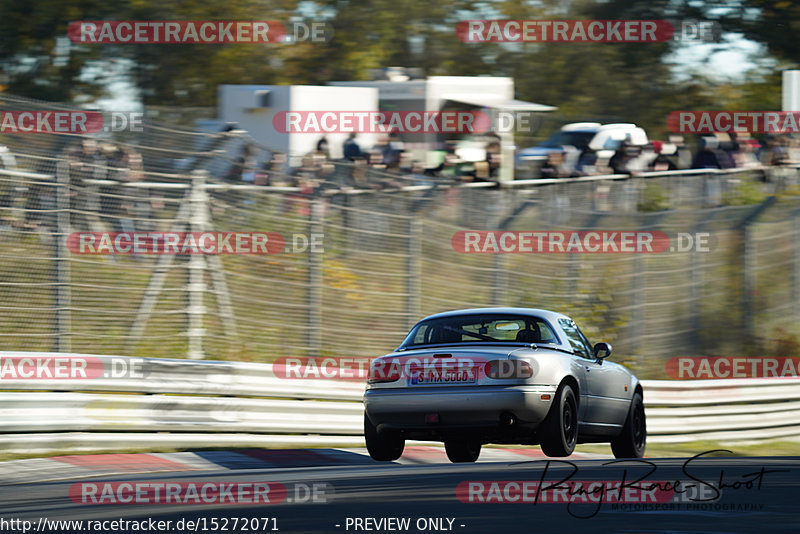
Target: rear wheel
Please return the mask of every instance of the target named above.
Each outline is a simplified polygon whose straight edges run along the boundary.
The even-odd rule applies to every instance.
[[[541,426],[541,436],[540,440],[541,448],[545,455],[552,457],[562,457],[569,456],[574,450],[578,433],[578,415],[576,398],[571,386],[563,384],[557,393],[549,412]]]
[[[611,441],[611,447],[615,458],[639,458],[643,457],[646,444],[646,422],[642,396],[637,392],[633,397],[625,424],[620,435]]]
[[[445,441],[445,448],[447,455],[451,462],[458,463],[475,462],[479,457],[481,450],[481,443],[475,440],[467,439],[454,439]]]
[[[390,431],[378,432],[376,428],[365,412],[364,419],[364,432],[367,449],[369,454],[374,460],[381,461],[393,461],[398,459],[402,454],[404,449],[405,441],[397,431]]]

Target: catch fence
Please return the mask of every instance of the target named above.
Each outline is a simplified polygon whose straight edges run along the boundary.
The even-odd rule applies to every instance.
[[[788,340],[800,317],[800,174],[795,166],[760,169],[702,170],[497,183],[394,172],[342,162],[314,161],[290,173],[277,167],[270,170],[266,186],[230,181],[237,146],[252,142],[244,132],[188,133],[145,121],[144,132],[111,138],[28,135],[3,136],[5,169],[0,171],[0,339],[7,349],[271,362],[275,356],[375,356],[395,349],[412,323],[424,315],[449,309],[478,306],[527,306],[553,309],[572,315],[592,341],[611,341],[616,355],[645,377],[663,378],[665,358],[677,355],[740,353],[760,346],[768,351],[779,327]],[[653,254],[615,253],[474,254],[455,251],[452,236],[463,230],[550,231],[661,231],[677,246],[694,239],[694,248]],[[284,236],[286,251],[265,255],[82,255],[68,249],[67,237],[74,232],[276,232]],[[322,247],[312,246],[313,236],[320,236]],[[698,251],[696,237],[706,239]]]

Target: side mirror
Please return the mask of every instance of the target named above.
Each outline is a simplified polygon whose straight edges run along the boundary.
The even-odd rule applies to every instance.
[[[593,350],[594,355],[597,360],[602,360],[610,356],[612,352],[612,347],[609,343],[601,342],[594,345]]]

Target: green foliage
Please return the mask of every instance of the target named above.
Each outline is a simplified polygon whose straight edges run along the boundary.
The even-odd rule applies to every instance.
[[[614,298],[611,287],[602,287],[590,291],[585,289],[581,289],[573,302],[568,305],[568,312],[592,342],[606,341],[612,343],[617,340],[622,328],[629,322],[629,315],[618,311],[618,306],[614,306]]]
[[[643,212],[652,212],[661,211],[669,209],[669,197],[662,187],[654,183],[648,183],[637,206],[638,211]]]
[[[214,106],[218,83],[318,84],[332,80],[365,79],[370,69],[392,65],[420,67],[429,75],[489,75],[514,77],[518,98],[556,105],[563,120],[622,120],[640,123],[656,138],[667,134],[664,119],[672,110],[694,108],[768,109],[777,107],[776,74],[768,66],[736,83],[709,79],[701,63],[687,80],[673,78],[669,57],[681,43],[601,44],[528,43],[510,46],[491,43],[462,43],[453,31],[458,21],[469,18],[616,19],[710,18],[706,8],[718,3],[693,4],[685,0],[644,2],[584,0],[565,4],[548,0],[534,4],[505,1],[486,3],[469,0],[445,0],[433,3],[421,0],[320,0],[316,2],[277,0],[266,4],[257,0],[224,3],[201,0],[190,2],[139,0],[133,2],[82,0],[40,1],[0,0],[0,62],[6,79],[0,81],[12,93],[48,100],[74,102],[94,99],[105,92],[110,82],[128,80],[138,89],[145,104],[172,106]],[[336,30],[330,43],[190,45],[99,45],[67,43],[66,29],[70,21],[99,20],[328,20]],[[766,43],[772,53],[781,58],[796,59],[798,43],[787,22],[799,9],[787,2],[735,1],[723,25],[729,29],[742,29],[749,38]],[[757,4],[761,16],[734,20],[733,15]],[[133,67],[129,72],[110,66],[127,64],[118,60],[128,60]]]
[[[763,192],[763,189],[758,182],[744,179],[736,185],[734,189],[725,196],[724,203],[733,206],[742,206],[762,203],[767,198],[767,194]]]
[[[797,38],[797,22],[800,18],[800,4],[787,0],[706,0],[703,4],[706,9],[714,10],[718,15],[720,24],[728,31],[741,32],[745,38],[751,39],[765,45],[771,55],[785,61],[796,63],[800,54],[800,42]]]

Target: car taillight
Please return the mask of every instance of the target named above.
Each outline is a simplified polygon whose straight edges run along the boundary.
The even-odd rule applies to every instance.
[[[397,381],[400,377],[400,366],[395,363],[397,362],[378,359],[371,361],[368,379],[368,383],[375,383],[392,382]]]
[[[497,379],[525,379],[533,376],[533,370],[530,364],[523,360],[494,360],[486,363],[484,367],[485,373],[488,378]]]

